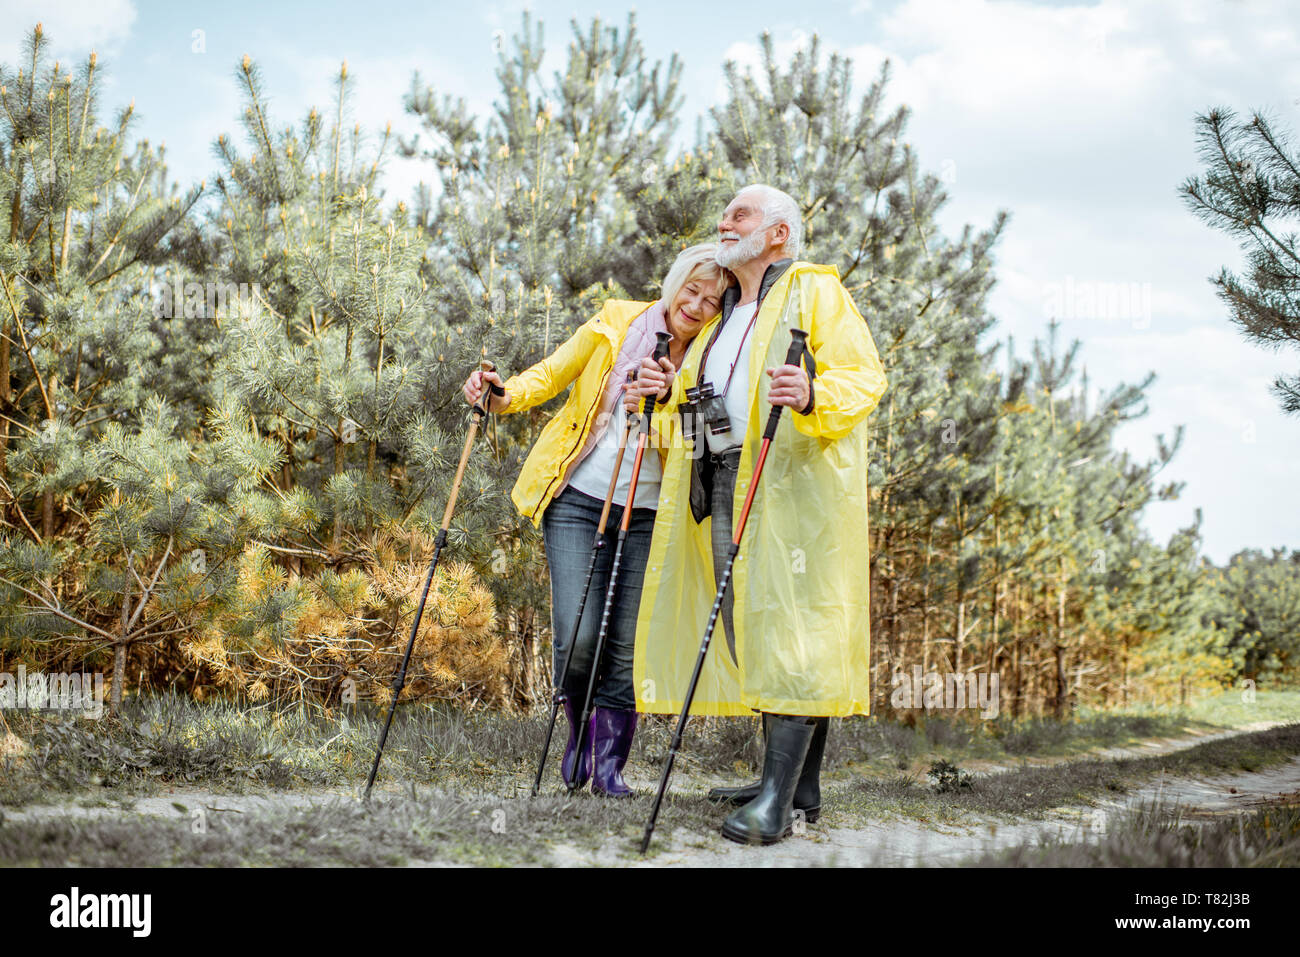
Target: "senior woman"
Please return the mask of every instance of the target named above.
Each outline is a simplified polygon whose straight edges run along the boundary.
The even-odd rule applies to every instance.
[[[467,402],[477,403],[487,382],[504,386],[506,395],[492,398],[491,411],[514,414],[545,402],[575,383],[565,404],[543,429],[522,469],[511,496],[521,513],[541,525],[550,576],[554,681],[559,679],[604,503],[627,418],[621,399],[627,375],[653,352],[656,332],[671,332],[668,360],[676,369],[697,332],[719,313],[722,295],[732,277],[715,263],[716,243],[691,246],[679,255],[663,281],[661,299],[653,303],[611,300],[546,359],[502,383],[495,373],[472,372],[462,388]],[[628,504],[633,455],[624,455],[608,519],[610,528],[619,526],[625,508],[632,507],[589,730],[583,737],[591,746],[575,761],[577,713],[589,681],[612,558],[609,548],[599,554],[562,695],[570,732],[561,770],[565,782],[581,788],[590,778],[594,794],[621,798],[632,794],[622,777],[637,723],[632,673],[637,614],[651,540],[665,448],[643,460],[634,501]]]

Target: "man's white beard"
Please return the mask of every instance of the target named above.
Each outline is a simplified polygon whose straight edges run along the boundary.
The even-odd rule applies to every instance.
[[[724,268],[730,269],[748,262],[758,257],[763,251],[764,230],[755,229],[747,236],[738,240],[732,246],[720,245],[715,257],[717,264]]]

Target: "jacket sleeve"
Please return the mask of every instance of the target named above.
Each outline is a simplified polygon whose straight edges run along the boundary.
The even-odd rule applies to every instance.
[[[507,414],[524,411],[547,401],[564,391],[583,371],[603,337],[593,326],[603,315],[603,311],[574,331],[573,335],[546,358],[506,380],[503,387],[510,396],[510,405],[503,411]]]
[[[820,276],[800,285],[802,319],[809,331],[808,345],[816,363],[816,376],[813,382],[814,406],[807,415],[796,412],[791,417],[796,429],[811,437],[837,439],[846,435],[875,409],[887,388],[887,380],[869,329],[848,292],[836,278]]]

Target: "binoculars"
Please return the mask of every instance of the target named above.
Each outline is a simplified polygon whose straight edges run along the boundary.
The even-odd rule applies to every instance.
[[[723,396],[715,394],[713,383],[705,382],[693,388],[687,389],[685,393],[687,401],[679,404],[678,408],[682,418],[684,436],[694,442],[700,434],[700,420],[714,436],[725,434],[731,431],[730,418],[726,410]]]

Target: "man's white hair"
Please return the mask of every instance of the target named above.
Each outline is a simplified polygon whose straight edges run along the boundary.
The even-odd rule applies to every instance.
[[[766,229],[782,223],[788,227],[789,234],[782,250],[786,256],[797,258],[802,250],[803,232],[802,216],[797,202],[787,193],[765,184],[751,184],[740,190],[735,197],[753,193],[760,198],[759,206],[763,212],[763,222],[761,228]]]

